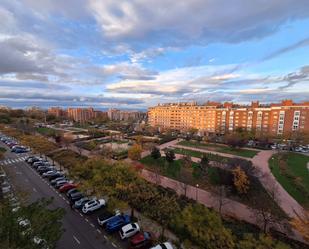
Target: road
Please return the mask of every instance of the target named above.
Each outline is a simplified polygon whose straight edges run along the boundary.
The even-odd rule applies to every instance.
[[[72,248],[77,249],[104,249],[127,248],[127,242],[121,242],[117,233],[114,236],[108,235],[97,225],[96,218],[99,212],[89,215],[82,215],[79,211],[71,209],[65,195],[59,194],[58,191],[48,184],[48,181],[43,178],[33,169],[21,159],[26,155],[17,155],[10,152],[5,152],[5,159],[0,162],[7,174],[10,178],[13,185],[17,191],[23,192],[27,192],[27,201],[32,202],[44,197],[51,197],[55,198],[50,208],[60,207],[65,209],[66,213],[63,220],[63,227],[65,231],[57,244],[57,248],[62,249]],[[4,147],[8,149],[5,145],[0,142],[0,147]]]

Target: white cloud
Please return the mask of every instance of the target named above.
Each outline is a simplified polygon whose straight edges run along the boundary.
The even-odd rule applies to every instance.
[[[224,0],[190,0],[129,0],[119,1],[107,0],[103,1],[99,0],[89,0],[89,6],[103,32],[104,36],[113,39],[132,39],[136,41],[140,39],[164,43],[187,43],[193,40],[196,42],[211,41],[224,41],[233,42],[262,37],[271,33],[284,23],[292,18],[304,18],[309,16],[309,6],[307,0],[298,0],[296,4],[294,0],[274,0],[270,1],[258,0],[232,0],[228,1]]]

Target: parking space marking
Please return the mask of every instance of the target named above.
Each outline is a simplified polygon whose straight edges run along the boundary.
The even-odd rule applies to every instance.
[[[113,241],[112,243],[113,247],[117,248],[117,246]]]
[[[97,232],[101,234],[102,233],[98,228],[97,230],[96,228]]]
[[[74,240],[79,244],[80,244],[80,241],[73,235]]]
[[[86,222],[90,222],[89,221],[86,217],[85,220]]]
[[[105,234],[104,237],[106,240],[110,240],[109,239]]]
[[[33,191],[36,192],[37,192],[36,188],[33,187]]]
[[[96,226],[92,223],[89,224],[94,228]]]
[[[84,216],[80,213],[78,214],[82,217]]]

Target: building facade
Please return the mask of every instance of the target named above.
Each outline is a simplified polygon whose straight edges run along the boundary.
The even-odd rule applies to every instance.
[[[280,103],[265,105],[260,105],[259,102],[252,102],[251,105],[243,106],[227,102],[223,104],[214,102],[208,102],[203,105],[198,105],[194,102],[190,103],[174,103],[164,104],[149,108],[148,113],[148,121],[151,126],[180,130],[197,129],[201,132],[208,133],[223,134],[234,131],[238,128],[242,128],[248,131],[261,132],[259,133],[274,135],[280,135],[296,131],[309,132],[309,102],[299,103],[295,103],[291,100],[285,100]]]
[[[117,109],[109,109],[107,112],[108,117],[110,120],[119,121],[137,120],[138,119],[143,118],[145,113],[137,111],[125,111]]]
[[[95,112],[93,108],[69,108],[68,107],[67,112],[68,117],[72,119],[76,122],[85,122],[91,119],[95,118]]]

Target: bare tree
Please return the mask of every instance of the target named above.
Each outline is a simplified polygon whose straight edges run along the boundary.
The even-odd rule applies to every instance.
[[[223,206],[224,206],[230,202],[228,198],[227,200],[227,187],[223,185],[220,185],[214,189],[214,193],[218,196],[216,196],[218,203],[218,208],[220,216],[222,216],[222,210]]]
[[[258,194],[257,196],[253,197],[253,207],[251,208],[253,212],[257,222],[261,227],[264,233],[268,233],[270,228],[273,227],[278,227],[278,226],[285,230],[287,230],[287,223],[284,221],[285,217],[281,212],[278,212],[279,206],[280,206],[280,202],[278,198],[279,197],[279,193],[276,185],[272,184],[268,191],[269,197],[274,201],[269,201],[269,198],[264,194]],[[269,175],[265,175],[265,177],[270,177]]]

